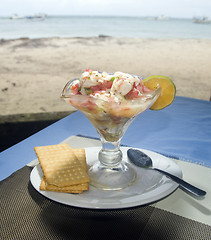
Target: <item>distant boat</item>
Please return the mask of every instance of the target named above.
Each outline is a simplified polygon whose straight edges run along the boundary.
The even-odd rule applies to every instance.
[[[46,14],[41,14],[42,13],[38,14],[25,16],[22,17],[17,14],[13,14],[10,18],[9,16],[9,19],[14,20],[20,19],[35,20],[44,20],[46,18]]]
[[[165,21],[169,20],[169,18],[164,16],[165,15],[161,15],[157,16],[150,16],[146,18],[147,20],[154,21]]]
[[[164,21],[169,20],[169,18],[164,16],[165,15],[161,15],[157,17],[157,20],[160,21]]]
[[[208,17],[194,17],[192,20],[193,23],[203,24],[207,24],[211,23],[211,20],[208,19]]]
[[[47,17],[46,16],[45,14],[36,14],[34,15],[30,15],[25,17],[25,19],[30,20],[43,20]]]
[[[19,19],[23,19],[23,17],[22,17],[17,14],[13,14],[10,18],[9,16],[9,19],[14,20]]]

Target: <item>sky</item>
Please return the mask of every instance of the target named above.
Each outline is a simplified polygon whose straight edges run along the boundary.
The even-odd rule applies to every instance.
[[[206,16],[211,18],[211,0],[0,0],[0,16],[10,16],[16,14],[23,16],[39,13],[44,13],[48,15],[86,15],[119,16],[157,16],[162,15],[170,17],[189,18],[196,16]]]

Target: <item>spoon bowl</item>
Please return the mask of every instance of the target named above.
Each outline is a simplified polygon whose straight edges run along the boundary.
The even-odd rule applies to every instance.
[[[131,162],[135,165],[139,167],[145,168],[149,168],[153,170],[155,170],[165,175],[170,178],[174,181],[178,183],[182,188],[196,196],[205,196],[206,194],[206,192],[188,183],[180,178],[165,171],[160,169],[156,168],[153,167],[153,162],[151,158],[143,152],[139,150],[135,149],[128,149],[127,154],[130,161]]]

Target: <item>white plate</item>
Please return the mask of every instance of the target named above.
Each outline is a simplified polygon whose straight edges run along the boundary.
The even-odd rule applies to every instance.
[[[179,185],[165,176],[154,170],[144,169],[137,167],[133,165],[137,172],[137,179],[133,185],[122,190],[118,191],[106,191],[100,190],[91,186],[90,187],[89,191],[79,194],[60,193],[40,190],[39,188],[43,174],[41,167],[39,166],[34,167],[32,171],[30,176],[30,180],[34,188],[40,193],[44,196],[50,199],[60,203],[72,206],[84,208],[95,209],[118,209],[131,207],[143,205],[151,203],[159,200],[167,196],[173,192]],[[140,149],[152,158],[153,166],[169,172],[179,177],[182,177],[182,172],[178,165],[172,160],[159,154],[146,150]],[[88,165],[93,161],[97,159],[98,153],[100,149],[99,147],[91,147],[85,149],[87,161]],[[127,155],[128,147],[122,147],[121,149],[123,153],[123,160],[128,162]]]

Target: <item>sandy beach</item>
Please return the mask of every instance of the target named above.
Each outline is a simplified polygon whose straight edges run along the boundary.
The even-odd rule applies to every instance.
[[[98,37],[82,38],[59,38],[33,39],[26,38],[13,40],[0,40],[0,106],[1,117],[17,114],[46,113],[71,111],[73,109],[60,99],[60,93],[65,83],[69,80],[80,76],[87,67],[95,70],[111,72],[120,71],[136,74],[145,77],[152,75],[164,75],[169,77],[175,82],[177,89],[177,96],[183,96],[206,100],[210,100],[211,90],[211,40],[191,39],[163,39],[158,40],[152,39],[115,38],[103,36]]]

